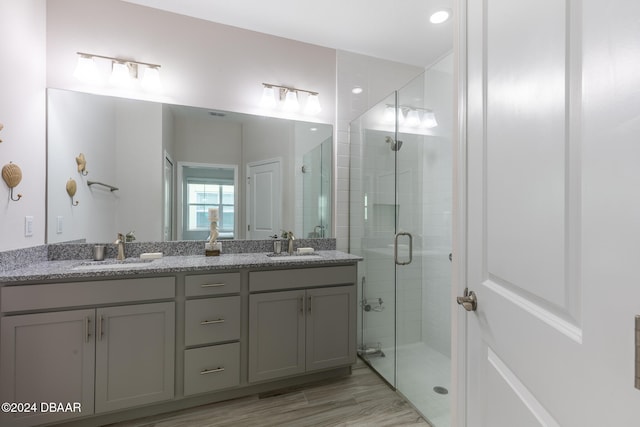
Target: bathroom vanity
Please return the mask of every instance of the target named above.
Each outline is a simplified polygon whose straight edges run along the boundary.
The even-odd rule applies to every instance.
[[[10,411],[1,413],[0,424],[8,426],[28,426],[65,422],[71,425],[97,425],[195,406],[245,395],[275,390],[325,378],[348,374],[356,356],[356,264],[361,258],[335,251],[317,251],[315,257],[275,258],[262,253],[228,254],[217,257],[191,256],[170,256],[148,262],[129,259],[119,264],[73,260],[40,262],[26,268],[0,273],[0,389],[2,402],[14,404]]]

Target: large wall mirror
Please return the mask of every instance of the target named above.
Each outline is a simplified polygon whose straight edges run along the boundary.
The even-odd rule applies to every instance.
[[[112,242],[118,232],[133,232],[137,241],[204,240],[208,234],[207,212],[210,207],[219,207],[221,237],[232,239],[260,239],[291,230],[299,237],[312,238],[331,237],[333,130],[331,125],[264,117],[214,110],[141,101],[54,89],[48,89],[47,160],[47,243],[76,242]],[[77,192],[71,197],[65,189],[70,179],[76,182]],[[84,173],[77,167],[82,155],[86,164]]]

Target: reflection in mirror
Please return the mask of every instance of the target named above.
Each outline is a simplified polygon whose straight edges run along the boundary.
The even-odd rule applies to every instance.
[[[60,90],[48,89],[47,158],[47,243],[74,242],[113,242],[118,232],[134,232],[137,241],[162,241],[180,239],[204,240],[208,231],[202,230],[202,214],[211,206],[218,206],[226,220],[220,238],[262,238],[255,231],[264,223],[278,224],[273,233],[291,230],[297,237],[331,237],[333,138],[331,125],[263,117]],[[259,196],[252,202],[249,179],[251,166],[278,161],[282,172],[271,190],[281,192],[279,202],[260,186],[254,188]],[[218,168],[234,171],[232,182],[229,174],[212,178],[217,190],[200,183],[200,190],[194,190],[190,200],[187,185],[190,179],[196,188],[199,177],[182,174],[185,168]],[[71,177],[78,182],[78,206],[72,207],[63,186]],[[79,153],[85,154],[87,175],[78,174],[75,159]],[[101,186],[87,186],[88,181],[97,181],[119,188],[115,192]]]

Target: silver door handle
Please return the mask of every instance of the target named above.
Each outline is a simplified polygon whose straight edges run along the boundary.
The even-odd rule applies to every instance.
[[[409,265],[412,261],[412,255],[413,251],[412,246],[412,235],[407,232],[399,232],[395,235],[394,244],[394,258],[395,264],[400,265]],[[405,262],[399,261],[398,256],[398,240],[400,236],[409,236],[409,261]]]
[[[462,305],[465,310],[470,311],[476,311],[477,307],[477,299],[476,295],[474,291],[470,291],[466,287],[464,293],[462,297],[457,297],[456,300],[459,305]]]

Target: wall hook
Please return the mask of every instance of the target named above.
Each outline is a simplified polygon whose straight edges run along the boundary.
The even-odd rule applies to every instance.
[[[80,153],[78,157],[76,157],[77,168],[80,173],[84,176],[88,175],[88,171],[86,169],[86,161],[85,157],[83,153]]]
[[[19,166],[11,162],[5,165],[2,170],[2,176],[7,185],[10,189],[10,197],[12,201],[16,201],[21,200],[22,194],[17,194],[17,198],[14,198],[13,193],[13,188],[17,186],[20,182],[22,178],[22,174],[21,170]]]
[[[67,181],[66,186],[66,190],[68,194],[71,198],[72,204],[73,206],[77,206],[79,203],[79,201],[74,201],[73,198],[75,196],[77,189],[77,185],[75,180],[71,178]]]

